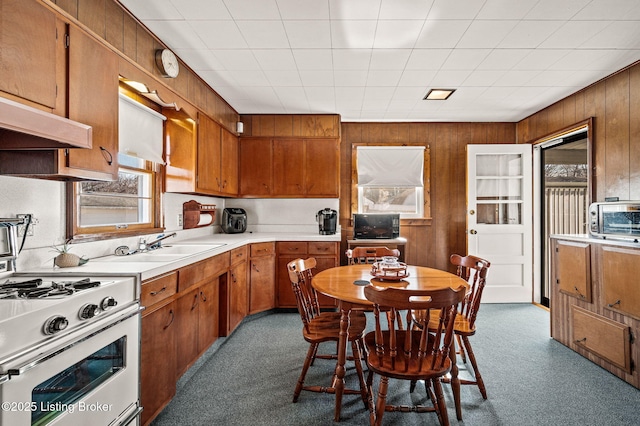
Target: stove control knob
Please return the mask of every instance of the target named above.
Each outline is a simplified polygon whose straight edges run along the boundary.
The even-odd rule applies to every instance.
[[[108,309],[117,305],[117,301],[113,297],[109,296],[110,297],[105,297],[101,302],[100,306],[103,311]]]
[[[91,319],[100,313],[100,309],[98,305],[94,304],[86,304],[80,309],[79,314],[79,318],[83,320]]]
[[[66,329],[69,323],[67,319],[62,316],[57,315],[50,318],[45,322],[43,330],[46,335],[51,335]]]

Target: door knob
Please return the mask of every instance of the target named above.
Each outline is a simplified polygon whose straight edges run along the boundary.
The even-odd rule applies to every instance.
[[[469,211],[470,216],[471,215],[474,215],[475,213],[475,209],[474,211],[473,209]]]
[[[477,231],[473,229],[472,229],[468,232],[471,232],[469,233],[473,235],[477,234]]]

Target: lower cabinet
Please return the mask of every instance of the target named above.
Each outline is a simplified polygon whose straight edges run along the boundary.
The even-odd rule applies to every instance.
[[[637,278],[640,271],[640,249],[609,241],[584,238],[572,240],[555,237],[551,239],[551,337],[634,386],[640,389],[640,373],[636,367],[640,359],[640,343],[636,337],[640,332],[640,301]]]
[[[292,289],[291,284],[287,270],[287,264],[293,260],[300,258],[304,258],[315,257],[317,264],[313,274],[339,265],[339,242],[295,241],[291,242],[277,242],[277,268],[276,272],[277,292],[277,306],[280,308],[297,308],[296,299]],[[321,307],[331,308],[336,306],[335,300],[324,295],[318,294],[318,299]]]
[[[223,283],[221,283],[220,304],[220,335],[227,336],[235,329],[248,313],[248,274],[247,270],[248,246],[244,246],[231,250],[230,261],[231,265]]]
[[[249,273],[250,281],[249,314],[253,314],[271,309],[275,307],[275,243],[270,242],[268,243],[256,243],[250,245],[250,268]]]

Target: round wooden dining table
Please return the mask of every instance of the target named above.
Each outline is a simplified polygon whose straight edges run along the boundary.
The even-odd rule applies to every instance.
[[[458,288],[462,285],[469,288],[468,283],[463,279],[449,272],[427,267],[407,265],[407,276],[400,280],[381,280],[372,275],[372,264],[358,264],[356,265],[341,266],[323,270],[313,277],[312,284],[316,291],[336,300],[341,313],[341,327],[338,345],[338,357],[334,377],[334,386],[336,390],[336,395],[334,421],[340,421],[341,404],[344,387],[345,365],[347,354],[347,342],[350,312],[355,309],[372,308],[372,303],[364,296],[364,287],[370,284],[382,287],[390,286],[409,289],[434,290],[448,287]],[[458,370],[453,361],[451,375],[451,380],[458,419],[461,419],[460,396],[460,383],[457,376]],[[455,349],[451,348],[452,358],[455,362]]]

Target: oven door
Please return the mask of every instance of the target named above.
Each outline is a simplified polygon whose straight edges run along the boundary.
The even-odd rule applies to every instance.
[[[78,339],[47,351],[32,354],[30,359],[23,359],[15,366],[9,369],[10,377],[0,387],[2,406],[0,413],[0,426],[47,425],[115,425],[136,424],[139,411],[139,357],[140,315],[138,306],[132,306],[130,311],[119,316],[114,322],[104,323],[93,331],[79,335]]]

